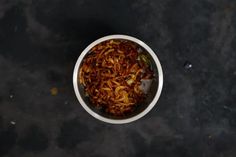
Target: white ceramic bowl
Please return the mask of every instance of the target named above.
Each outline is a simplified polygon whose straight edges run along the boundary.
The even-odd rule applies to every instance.
[[[148,113],[156,104],[160,96],[162,90],[163,84],[163,74],[161,65],[158,58],[151,48],[146,44],[140,40],[136,38],[130,36],[124,35],[109,35],[96,40],[86,47],[81,54],[78,59],[75,65],[73,75],[73,84],[75,92],[76,95],[79,101],[79,102],[86,111],[95,118],[104,122],[115,124],[120,124],[132,122],[138,119],[139,119]],[[105,115],[104,113],[96,111],[93,107],[88,100],[86,100],[84,92],[81,85],[80,85],[78,77],[79,77],[78,72],[84,57],[89,53],[92,48],[98,44],[107,40],[111,40],[112,39],[119,39],[131,41],[135,43],[144,49],[149,55],[152,59],[152,63],[154,67],[154,74],[156,78],[155,79],[152,84],[152,88],[150,93],[151,93],[146,102],[140,110],[128,117],[121,118],[117,118]]]

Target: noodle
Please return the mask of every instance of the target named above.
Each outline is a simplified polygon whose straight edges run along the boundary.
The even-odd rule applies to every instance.
[[[150,79],[153,77],[153,73],[150,68],[150,66],[142,58],[148,59],[142,56],[145,54],[139,54],[137,45],[131,42],[122,40],[108,40],[97,45],[91,49],[91,53],[86,56],[83,61],[79,71],[79,81],[84,87],[85,92],[89,96],[92,103],[97,107],[101,107],[108,113],[112,115],[119,116],[126,115],[134,110],[138,102],[142,101],[144,97],[144,93],[142,91],[140,87],[142,79]]]

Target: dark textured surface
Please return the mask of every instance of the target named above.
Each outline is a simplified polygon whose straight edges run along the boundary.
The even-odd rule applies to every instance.
[[[132,156],[143,157],[236,157],[236,152],[236,51],[236,2],[232,0],[158,0],[154,1],[140,0],[107,1],[77,0],[0,0],[0,118],[0,156],[15,157],[70,157],[74,156],[89,157],[128,157]],[[157,54],[163,67],[164,75],[164,88],[156,107],[145,117],[133,123],[122,125],[112,125],[101,122],[91,117],[79,104],[74,94],[72,83],[72,73],[75,62],[80,53],[90,42],[105,35],[118,33],[132,35],[146,42]],[[50,93],[51,88],[57,89],[59,93]]]

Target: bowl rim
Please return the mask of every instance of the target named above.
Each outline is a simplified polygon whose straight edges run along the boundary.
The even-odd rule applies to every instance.
[[[120,124],[129,123],[139,119],[147,114],[156,104],[161,94],[162,89],[163,85],[163,73],[161,65],[159,60],[157,56],[151,48],[146,44],[142,41],[134,37],[126,35],[117,34],[115,35],[110,35],[102,37],[96,40],[87,46],[82,52],[78,58],[75,65],[73,73],[73,85],[76,96],[79,102],[84,109],[91,115],[95,118],[99,120],[107,123],[116,124]],[[89,51],[92,48],[96,45],[102,42],[107,40],[111,40],[112,39],[120,39],[129,40],[141,46],[142,47],[150,54],[154,61],[157,67],[158,75],[158,87],[155,95],[153,99],[149,105],[143,111],[136,115],[132,117],[125,119],[113,119],[105,117],[96,113],[86,105],[80,94],[78,87],[78,73],[80,65],[82,61],[85,56]]]

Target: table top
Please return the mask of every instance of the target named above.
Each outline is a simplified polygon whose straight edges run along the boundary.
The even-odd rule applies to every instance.
[[[211,157],[236,157],[236,108],[235,104],[236,88],[236,1],[217,1],[209,0],[193,1],[158,0],[154,1],[142,0],[99,1],[91,0],[54,0],[50,1],[2,0],[0,4],[0,118],[0,156],[15,157],[23,156],[28,157],[66,157],[78,156],[99,157],[145,157]],[[146,116],[139,120],[128,124],[120,125],[113,125],[98,121],[87,113],[80,105],[74,93],[72,82],[72,74],[75,63],[82,50],[93,41],[99,38],[111,34],[124,34],[136,37],[144,41],[154,50],[161,62],[164,74],[164,84],[161,96],[155,107]]]

